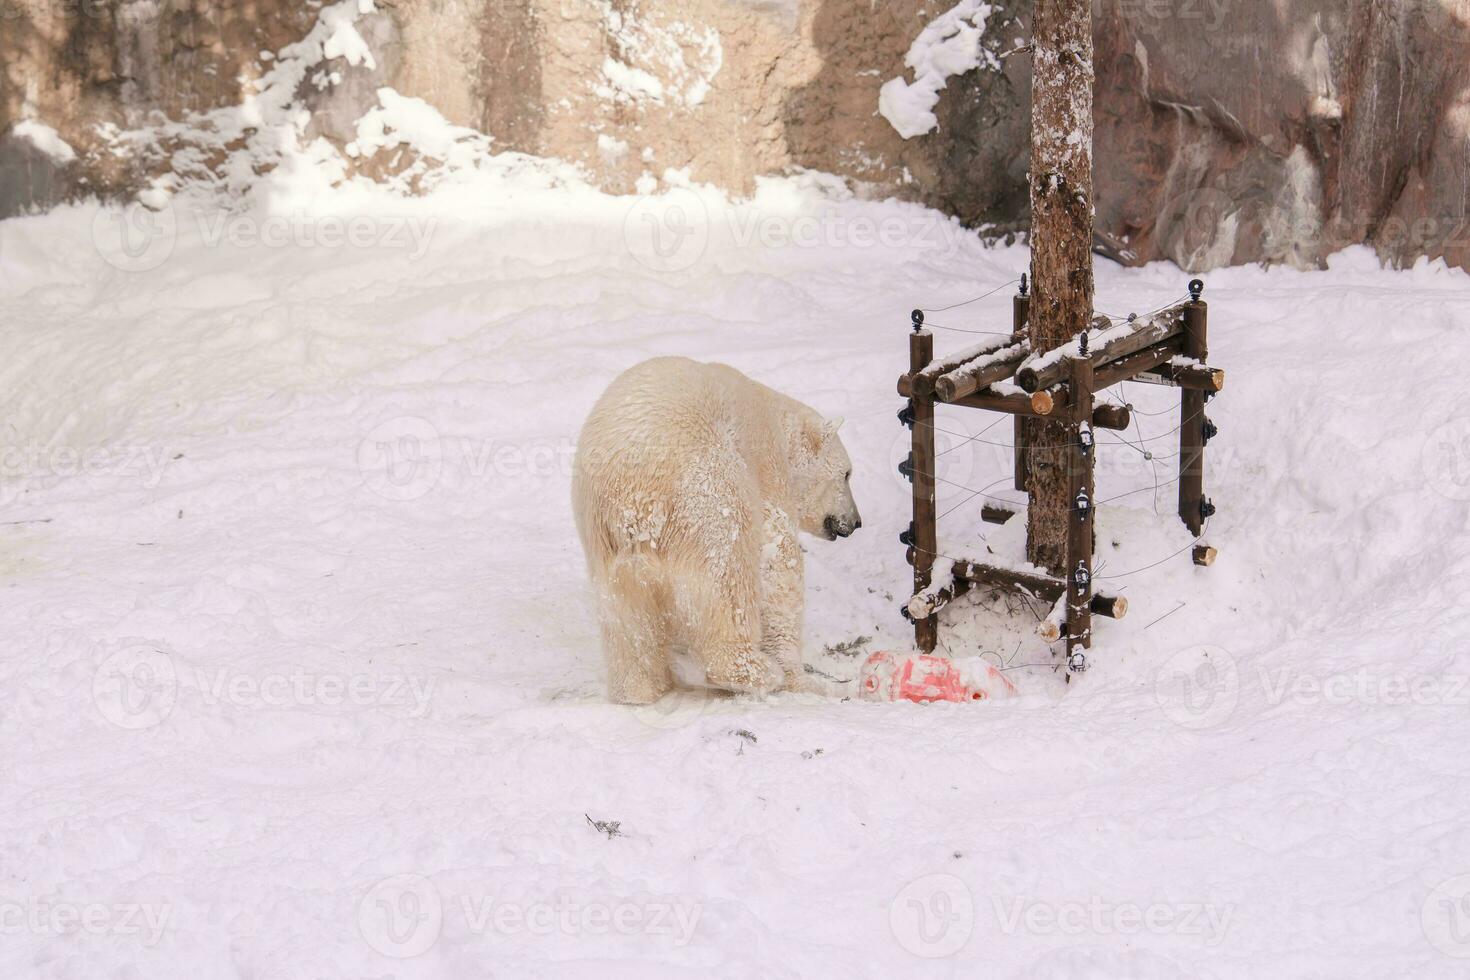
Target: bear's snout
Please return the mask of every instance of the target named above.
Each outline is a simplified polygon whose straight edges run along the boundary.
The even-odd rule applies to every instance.
[[[838,537],[848,538],[854,531],[862,526],[862,522],[860,516],[850,521],[830,515],[824,519],[823,528],[834,541]]]

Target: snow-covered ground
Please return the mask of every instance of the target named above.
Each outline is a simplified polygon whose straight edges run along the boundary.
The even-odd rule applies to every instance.
[[[1091,671],[1067,685],[1033,631],[1033,612],[979,594],[944,614],[948,651],[1004,663],[1021,696],[981,705],[917,706],[778,694],[767,701],[682,694],[650,710],[610,706],[567,491],[578,424],[608,380],[643,357],[677,353],[724,362],[843,417],[865,527],[849,542],[808,542],[808,658],[825,675],[852,678],[867,651],[905,648],[907,487],[894,468],[907,449],[893,384],[905,364],[909,309],[991,297],[930,317],[949,328],[1005,331],[1023,249],[988,249],[934,213],[894,204],[820,202],[808,186],[786,182],[735,209],[693,190],[641,202],[564,189],[510,192],[488,204],[349,202],[371,216],[345,225],[317,209],[196,216],[180,203],[169,222],[79,207],[0,225],[0,423],[0,973],[7,977],[1452,977],[1470,968],[1470,613],[1462,588],[1470,576],[1470,276],[1434,267],[1384,272],[1366,251],[1345,252],[1322,274],[1242,268],[1208,275],[1212,361],[1228,371],[1207,478],[1218,564],[1195,569],[1174,511],[1176,392],[1126,385],[1139,424],[1101,447],[1101,579],[1132,600],[1128,619],[1100,622]],[[963,486],[1009,498],[1009,423],[944,411],[944,550],[1015,552],[1017,528],[986,528]],[[1142,313],[1181,297],[1188,277],[1174,267],[1100,266],[1098,307]],[[941,353],[978,338],[939,330]]]

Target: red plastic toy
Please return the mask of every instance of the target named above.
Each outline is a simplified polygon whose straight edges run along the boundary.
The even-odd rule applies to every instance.
[[[978,658],[959,663],[931,655],[902,655],[881,651],[873,654],[865,663],[860,678],[860,690],[866,699],[885,701],[905,700],[922,703],[939,701],[958,702],[977,701],[1016,695],[1017,690],[993,664]]]

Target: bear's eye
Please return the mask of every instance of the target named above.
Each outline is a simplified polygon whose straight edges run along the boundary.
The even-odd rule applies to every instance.
[[[848,470],[845,475],[844,479],[849,479],[850,481],[851,474],[851,470]]]

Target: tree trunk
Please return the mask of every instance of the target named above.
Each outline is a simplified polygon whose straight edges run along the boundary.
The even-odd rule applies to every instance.
[[[1032,294],[1028,327],[1032,350],[1038,354],[1057,348],[1087,328],[1093,307],[1092,231],[1093,227],[1092,170],[1094,65],[1090,0],[1036,0],[1033,30],[1032,158],[1030,167]],[[1030,496],[1027,541],[1027,559],[1054,575],[1063,575],[1071,506],[1069,496],[1068,449],[1076,440],[1076,423],[1047,420],[1026,421],[1027,486]]]

